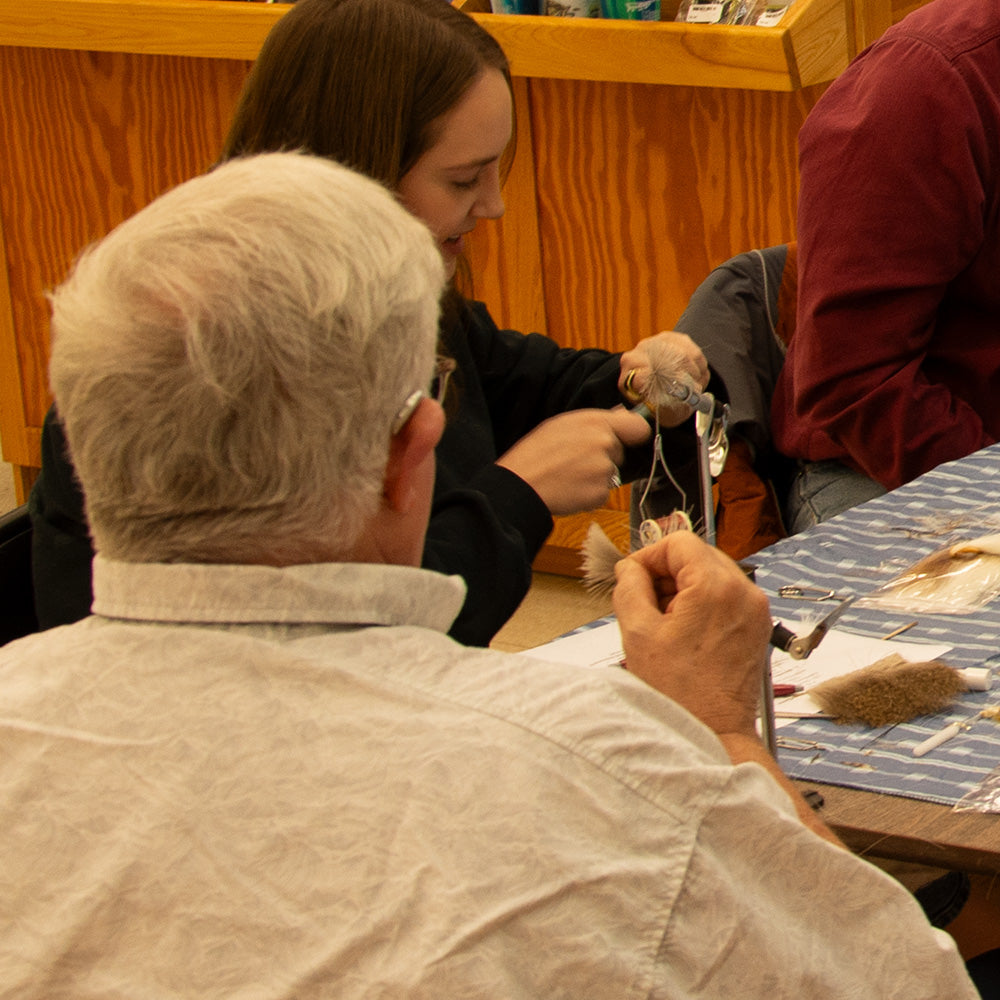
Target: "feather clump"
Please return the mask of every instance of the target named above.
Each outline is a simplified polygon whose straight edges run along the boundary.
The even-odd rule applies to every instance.
[[[613,590],[616,582],[614,566],[629,553],[622,552],[596,522],[592,521],[582,551],[583,582],[586,589],[595,595],[604,596]],[[667,534],[681,530],[693,531],[690,518],[684,511],[675,511],[666,517],[644,520],[640,526],[639,537],[642,547],[653,544]]]
[[[918,716],[942,711],[966,687],[961,675],[952,667],[941,661],[910,662],[895,653],[865,667],[823,682],[808,691],[810,698],[839,723],[862,722],[873,727],[905,722]]]
[[[614,567],[619,560],[625,557],[626,553],[621,552],[615,544],[595,521],[590,524],[582,552],[583,582],[586,589],[593,594],[602,596],[608,594],[614,588],[615,580]]]
[[[655,409],[686,398],[689,392],[696,388],[694,381],[684,366],[684,356],[679,350],[666,342],[653,338],[646,347],[651,366],[649,377],[643,395],[648,404]]]

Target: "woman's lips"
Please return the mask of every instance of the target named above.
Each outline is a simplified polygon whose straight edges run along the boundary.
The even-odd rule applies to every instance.
[[[458,236],[445,239],[442,243],[442,247],[445,254],[452,256],[458,256],[462,254],[465,248],[465,244],[464,233]]]

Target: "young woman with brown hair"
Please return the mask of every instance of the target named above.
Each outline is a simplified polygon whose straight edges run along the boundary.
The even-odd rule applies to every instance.
[[[270,151],[301,150],[339,161],[382,182],[430,229],[453,276],[460,266],[466,237],[480,219],[500,217],[504,209],[500,186],[512,153],[513,107],[508,62],[496,41],[479,24],[444,0],[300,0],[272,29],[247,80],[223,148],[222,159]],[[439,353],[454,373],[446,406],[450,421],[438,449],[434,502],[423,566],[464,577],[468,598],[450,634],[467,644],[487,644],[521,602],[531,582],[531,563],[553,527],[552,517],[598,507],[613,486],[649,468],[649,425],[623,407],[625,378],[632,372],[632,389],[641,389],[650,366],[642,342],[623,356],[596,349],[566,350],[544,336],[499,330],[484,306],[460,294],[455,284],[442,306]],[[52,526],[44,514],[58,505],[58,470],[45,469],[35,492],[36,528],[49,557],[36,561],[38,590],[53,578]],[[684,335],[668,333],[693,383],[704,388],[709,372],[700,350]],[[682,406],[660,416],[667,425],[681,424],[690,413]],[[693,435],[682,434],[683,443],[693,448]],[[50,603],[39,593],[40,608]]]

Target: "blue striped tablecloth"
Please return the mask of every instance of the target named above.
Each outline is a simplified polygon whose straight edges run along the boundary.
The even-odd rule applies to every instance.
[[[950,543],[1000,531],[1000,445],[992,446],[961,460],[944,465],[901,488],[759,552],[747,560],[757,566],[756,579],[771,599],[774,616],[800,620],[810,606],[802,601],[778,597],[782,585],[804,585],[835,589],[838,594],[867,594],[921,558]],[[963,694],[945,714],[921,717],[909,723],[876,729],[821,720],[798,720],[779,730],[779,744],[801,741],[803,749],[779,748],[780,764],[791,777],[954,805],[1000,765],[1000,724],[976,717],[983,707],[1000,703],[1000,671],[991,691]],[[915,619],[919,622],[899,639],[950,644],[952,651],[943,658],[957,667],[1000,667],[1000,599],[995,599],[971,614],[932,614],[859,607],[849,607],[835,628],[878,638]],[[953,721],[976,718],[972,727],[923,758],[913,757],[911,748]],[[812,605],[815,615],[830,605]]]

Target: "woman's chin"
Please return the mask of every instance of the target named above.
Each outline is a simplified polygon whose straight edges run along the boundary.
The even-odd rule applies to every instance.
[[[460,254],[460,252],[454,252],[447,243],[441,249],[447,279],[452,279],[455,275]]]

